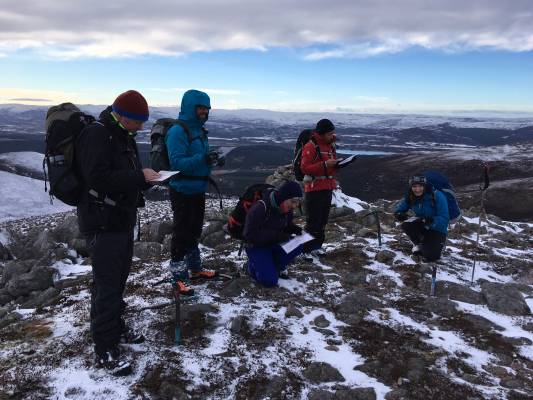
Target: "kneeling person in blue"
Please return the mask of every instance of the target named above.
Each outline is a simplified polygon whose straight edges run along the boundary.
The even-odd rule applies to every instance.
[[[263,200],[257,201],[250,209],[247,214],[243,233],[246,243],[246,252],[248,256],[248,271],[251,277],[264,286],[269,287],[277,285],[279,276],[286,270],[288,264],[302,252],[302,246],[298,246],[295,250],[287,254],[279,244],[289,240],[292,234],[300,235],[303,229],[293,223],[293,210],[297,207],[302,196],[302,190],[297,182],[290,181],[285,183],[277,190],[269,189],[262,196]]]
[[[401,226],[403,230],[414,244],[413,249],[413,254],[420,254],[429,262],[439,260],[446,241],[449,219],[449,211],[446,196],[440,191],[433,188],[424,175],[417,175],[410,179],[408,192],[396,207],[395,212],[395,216],[398,221],[402,222]],[[412,210],[416,217],[415,219],[408,219],[407,211]]]

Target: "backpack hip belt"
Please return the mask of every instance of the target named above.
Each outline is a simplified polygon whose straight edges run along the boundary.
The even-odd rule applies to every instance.
[[[305,175],[304,178],[303,182],[308,183],[306,182],[311,182],[316,180],[333,179],[334,179],[334,176],[327,175],[321,176],[317,176]]]

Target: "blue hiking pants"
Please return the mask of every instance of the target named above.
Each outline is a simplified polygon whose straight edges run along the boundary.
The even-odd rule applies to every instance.
[[[277,244],[267,247],[254,247],[246,248],[246,252],[248,256],[248,271],[251,277],[264,286],[268,287],[272,287],[277,285],[280,272],[285,270],[290,262],[302,252],[302,246],[299,246],[294,250],[288,254]]]

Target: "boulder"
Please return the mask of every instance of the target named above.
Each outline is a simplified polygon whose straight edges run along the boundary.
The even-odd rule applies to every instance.
[[[34,266],[31,271],[15,277],[8,282],[5,287],[10,295],[14,297],[26,296],[35,291],[42,291],[47,289],[53,285],[53,277],[56,272],[53,268],[42,266]]]
[[[424,300],[423,308],[430,312],[449,318],[455,316],[458,312],[457,307],[455,303],[445,298],[433,297],[429,297]]]
[[[56,247],[56,240],[53,231],[50,230],[46,228],[40,232],[37,236],[32,248],[33,251],[32,258],[39,258],[47,255],[49,250]]]
[[[13,300],[13,296],[11,296],[7,290],[8,289],[2,288],[0,290],[0,306],[3,306]]]
[[[381,307],[381,303],[377,300],[367,295],[364,290],[358,288],[347,294],[341,301],[336,308],[337,312],[342,315],[349,315],[356,314]]]
[[[226,238],[226,233],[222,231],[217,231],[205,237],[204,238],[201,242],[204,245],[211,248],[214,248],[223,243],[227,241]]]
[[[69,246],[75,250],[78,254],[84,257],[88,257],[90,256],[90,252],[85,239],[81,238],[74,238],[69,241]]]
[[[367,283],[367,272],[363,270],[355,272],[350,272],[346,273],[341,276],[341,283],[342,283],[344,287],[345,285],[358,286],[363,285]]]
[[[15,277],[23,274],[29,272],[36,263],[36,260],[15,260],[7,263],[3,270],[2,276],[0,280],[0,286],[4,285],[10,280]]]
[[[392,251],[388,250],[381,250],[376,254],[375,259],[377,261],[384,264],[392,265],[392,261],[393,262],[396,255],[397,254]]]
[[[482,294],[473,290],[466,285],[448,281],[438,281],[436,290],[437,296],[444,296],[449,298],[449,299],[468,303],[473,304],[484,304],[485,302]]]
[[[158,392],[159,396],[163,399],[182,400],[186,400],[190,398],[183,389],[179,386],[175,384],[165,380],[160,384]]]
[[[325,328],[329,327],[330,323],[330,321],[326,319],[326,317],[322,314],[315,318],[313,322],[314,322],[315,326],[319,327],[320,328]]]
[[[330,210],[329,216],[329,220],[331,221],[335,221],[337,219],[343,219],[354,214],[354,210],[352,208],[344,207],[332,207]]]
[[[34,308],[46,306],[54,302],[59,297],[60,291],[54,287],[50,287],[44,291],[40,292],[31,292],[29,300],[21,305],[21,308]]]
[[[246,334],[250,330],[248,322],[248,317],[244,315],[238,315],[231,320],[230,331],[234,334],[241,335]]]
[[[162,252],[162,245],[157,242],[134,242],[134,249],[133,253],[135,257],[142,259],[146,259],[160,256]]]
[[[376,400],[376,394],[373,388],[355,388],[351,389],[348,388],[344,389],[338,389],[335,393],[334,399],[337,400]]]
[[[245,288],[249,286],[249,280],[246,278],[236,278],[231,281],[221,290],[220,290],[219,294],[224,297],[238,297],[244,292]]]
[[[8,249],[0,242],[0,261],[5,261],[14,259],[13,258],[13,257]]]
[[[212,234],[217,232],[221,232],[225,223],[225,221],[212,221],[205,227],[204,227],[202,231],[200,240],[202,241],[208,236]]]
[[[68,216],[65,220],[52,230],[52,234],[56,242],[65,243],[69,243],[69,241],[80,236],[78,224],[77,216],[71,215],[73,216]]]
[[[493,311],[512,316],[521,315],[530,315],[531,312],[520,291],[513,286],[499,283],[484,282],[481,284],[482,294],[489,308]]]
[[[326,390],[320,389],[312,389],[309,393],[307,397],[307,400],[335,400],[335,394]]]
[[[166,235],[171,234],[173,229],[173,225],[172,221],[153,221],[148,225],[147,230],[147,237],[142,239],[148,242],[157,242],[162,243]]]
[[[346,380],[339,371],[335,368],[329,364],[324,362],[313,362],[305,369],[303,373],[304,377],[314,383],[333,382],[343,382]]]
[[[297,307],[293,305],[289,305],[285,313],[285,317],[290,318],[290,317],[303,318],[303,314]]]

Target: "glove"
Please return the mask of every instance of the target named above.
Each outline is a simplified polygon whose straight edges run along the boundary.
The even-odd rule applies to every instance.
[[[394,215],[396,220],[400,222],[401,222],[405,221],[408,217],[406,213],[395,213]]]
[[[280,232],[277,237],[277,242],[280,243],[286,242],[290,240],[291,238],[291,234],[283,232]]]
[[[285,232],[290,234],[301,235],[303,230],[300,226],[294,225],[290,225],[292,226],[288,226],[285,230]]]
[[[217,151],[215,150],[210,150],[209,152],[205,154],[205,159],[206,163],[210,166],[213,166],[217,164],[219,157],[219,155]]]
[[[428,226],[432,225],[434,221],[433,217],[426,217],[422,219],[424,220],[423,221],[424,225]]]
[[[220,156],[222,157],[219,157],[217,162],[215,166],[222,167],[226,164],[225,163],[226,160],[224,156]]]

